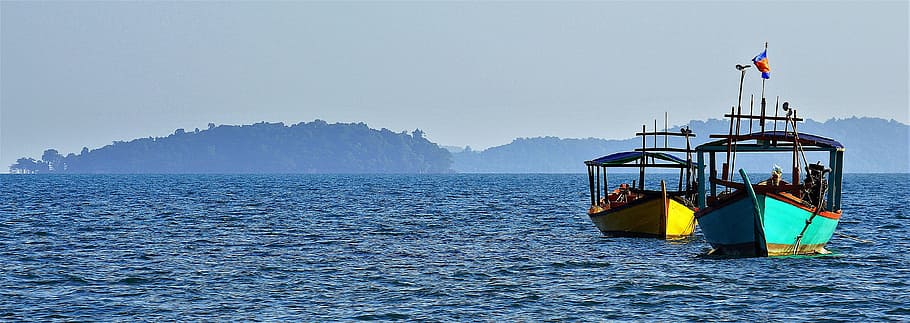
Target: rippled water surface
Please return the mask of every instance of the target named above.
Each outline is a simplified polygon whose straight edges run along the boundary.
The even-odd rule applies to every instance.
[[[907,228],[910,175],[848,175],[844,179],[844,216],[828,247],[835,255],[816,257],[721,259],[703,256],[710,248],[699,233],[688,241],[602,237],[586,216],[587,178],[583,175],[170,175],[0,176],[0,320],[183,320],[458,320],[507,320],[786,321],[816,319],[841,321],[910,320],[910,235]]]

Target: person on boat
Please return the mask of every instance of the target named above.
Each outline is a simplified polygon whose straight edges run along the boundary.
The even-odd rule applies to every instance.
[[[602,197],[599,202],[600,209],[601,208],[605,210],[610,208],[610,205],[608,197]]]
[[[632,198],[632,194],[630,189],[630,185],[626,183],[621,183],[618,189],[614,190],[614,193],[616,197],[615,202],[620,203],[624,203],[629,202]]]
[[[774,165],[772,169],[771,175],[769,183],[773,186],[778,186],[780,182],[782,174],[782,170],[780,166],[776,165]]]

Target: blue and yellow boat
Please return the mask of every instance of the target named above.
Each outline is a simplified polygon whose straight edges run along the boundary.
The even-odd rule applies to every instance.
[[[643,125],[642,132],[635,135],[642,136],[642,147],[631,151],[615,153],[585,162],[588,170],[591,204],[587,213],[594,224],[604,235],[612,237],[635,237],[674,238],[691,236],[695,228],[694,207],[695,192],[692,173],[694,169],[689,142],[689,138],[696,136],[687,128],[677,133],[666,132],[647,132]],[[668,190],[664,181],[659,181],[659,187],[645,188],[646,170],[651,168],[680,169],[679,182],[675,190]],[[639,168],[639,180],[630,184],[623,183],[611,191],[608,185],[607,168]],[[687,144],[685,149],[667,147],[667,139],[671,136],[684,136]],[[645,137],[654,136],[654,147],[645,147]],[[664,136],[664,147],[657,147],[657,136]],[[673,152],[683,152],[687,154],[685,159],[669,154]],[[657,183],[652,181],[652,187]]]
[[[772,256],[818,254],[828,253],[825,246],[834,233],[841,215],[841,195],[844,146],[835,140],[797,131],[796,111],[784,103],[785,117],[731,113],[724,116],[731,119],[731,133],[709,136],[722,139],[700,145],[695,149],[698,162],[698,210],[696,217],[706,241],[713,247],[712,254],[739,256]],[[730,171],[738,158],[748,158],[757,154],[772,154],[788,156],[792,178],[789,183],[781,179],[783,171],[776,167],[767,179],[754,184],[744,170],[739,170],[741,182],[736,181]],[[742,120],[760,122],[760,131],[741,135],[732,132],[734,122],[737,130]],[[805,152],[828,156],[827,167],[819,163],[808,164]],[[717,174],[716,162],[718,156],[726,156],[721,175]],[[773,121],[775,130],[765,131],[765,121]],[[784,131],[777,131],[777,121],[785,121]],[[805,171],[805,179],[800,183],[801,171]],[[709,165],[709,173],[706,178],[705,169]]]

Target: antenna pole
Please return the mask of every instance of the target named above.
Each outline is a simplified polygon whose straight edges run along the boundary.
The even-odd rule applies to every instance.
[[[741,77],[739,89],[738,101],[737,108],[740,109],[741,109],[741,102],[743,87],[743,83],[746,71],[745,67],[744,69],[743,67],[741,70]]]

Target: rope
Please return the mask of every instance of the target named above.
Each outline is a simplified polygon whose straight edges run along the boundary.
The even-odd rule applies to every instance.
[[[806,224],[800,233],[796,238],[794,246],[793,254],[798,254],[798,249],[801,243],[801,240],[808,228],[811,224],[814,218],[820,213],[825,202],[823,198],[828,190],[826,186],[824,190],[820,190],[820,194],[818,204],[810,217],[806,220]]]
[[[868,240],[861,239],[856,237],[841,233],[837,232],[834,233],[838,235],[838,236],[852,240],[857,242],[864,243],[873,243],[872,241]]]
[[[805,153],[800,142],[799,141],[798,133],[796,127],[796,122],[793,118],[789,120],[792,121],[793,126],[794,140],[798,150],[801,153],[803,161],[806,166],[808,166],[808,163],[806,158]]]
[[[694,234],[694,230],[696,225],[696,221],[694,217],[693,215],[693,217],[686,229],[686,232],[690,232],[690,228],[692,233],[693,234]]]

